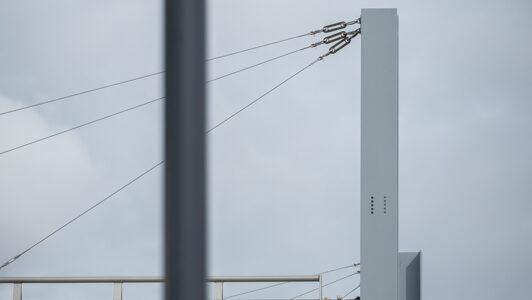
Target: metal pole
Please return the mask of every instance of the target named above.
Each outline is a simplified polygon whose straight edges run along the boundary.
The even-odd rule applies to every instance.
[[[13,288],[13,300],[22,300],[22,283],[14,283]]]
[[[165,118],[165,156],[166,161],[165,180],[165,270],[166,276],[165,295],[166,299],[205,299],[205,134],[205,73],[204,69],[205,51],[205,5],[204,0],[167,0],[165,8],[165,66],[166,74],[165,93],[166,97]]]
[[[223,282],[215,282],[214,291],[214,300],[222,300],[223,298]]]
[[[361,17],[361,53],[362,57],[361,70],[361,197],[361,300],[397,300],[398,294],[398,102],[398,18],[396,9],[363,9]]]
[[[122,300],[122,282],[116,282],[115,281],[114,286],[113,300]]]
[[[322,280],[322,276],[320,273],[319,278],[319,300],[320,300],[324,299],[322,297],[322,289],[323,285]]]

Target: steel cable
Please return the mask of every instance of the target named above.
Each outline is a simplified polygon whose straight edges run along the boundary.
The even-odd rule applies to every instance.
[[[90,207],[49,234],[40,240],[33,244],[25,250],[20,253],[7,261],[1,266],[0,265],[0,270],[8,265],[12,263],[26,253],[52,236],[84,215],[100,205],[112,197],[150,172],[165,162],[164,160],[163,160],[148,169],[139,175],[135,177],[111,193],[100,201]]]
[[[59,135],[66,133],[85,126],[98,122],[117,115],[139,108],[157,101],[163,100],[166,97],[159,97],[161,98],[154,99],[128,108],[100,118],[87,122],[53,134],[37,139],[15,147],[0,152],[0,155],[2,155],[15,150],[37,143]]]
[[[57,98],[52,99],[33,104],[18,108],[2,112],[0,112],[0,116],[3,115],[15,112],[42,105],[70,98],[81,95],[100,90],[115,86],[120,85],[131,82],[150,77],[162,74],[165,72],[163,71],[149,74],[143,76],[137,77],[122,81],[106,85],[91,89],[71,94]]]

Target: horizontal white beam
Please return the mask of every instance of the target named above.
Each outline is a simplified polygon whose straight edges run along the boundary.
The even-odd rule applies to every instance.
[[[0,277],[0,283],[113,283],[117,282],[126,283],[151,283],[164,282],[165,278],[161,276],[119,276],[115,277]],[[215,276],[206,278],[206,282],[319,282],[319,275],[305,275],[301,276]]]

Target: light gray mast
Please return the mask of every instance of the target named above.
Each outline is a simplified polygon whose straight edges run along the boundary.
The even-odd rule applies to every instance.
[[[361,17],[361,52],[362,56],[361,69],[361,224],[361,300],[398,300],[398,18],[396,9],[363,9]]]

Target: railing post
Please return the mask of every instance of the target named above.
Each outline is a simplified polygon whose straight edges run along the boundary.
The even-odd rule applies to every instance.
[[[114,285],[114,289],[113,300],[122,300],[122,282],[115,282]]]
[[[319,300],[322,300],[322,286],[323,288],[322,279],[322,274],[320,274],[319,277]]]
[[[13,290],[13,300],[22,300],[22,283],[14,283]]]
[[[214,291],[214,300],[222,300],[223,298],[223,282],[215,282]]]

